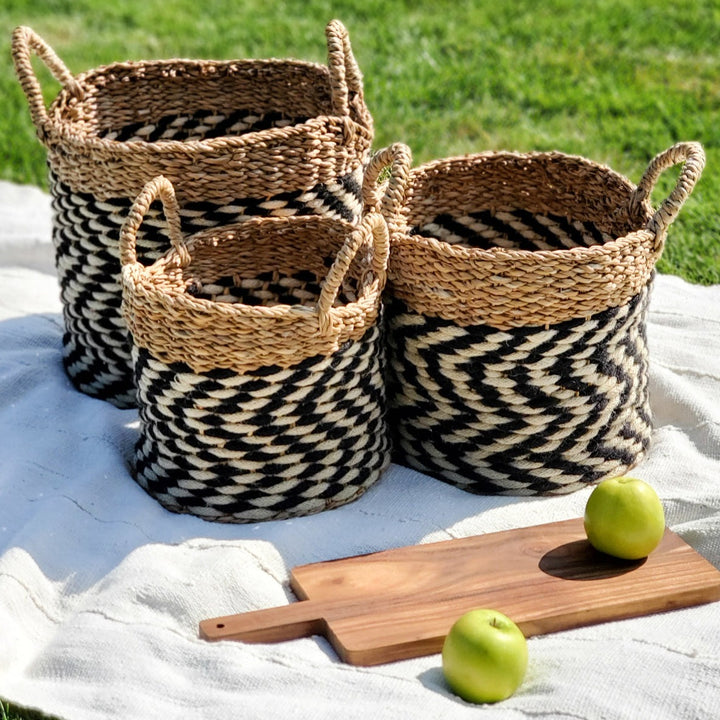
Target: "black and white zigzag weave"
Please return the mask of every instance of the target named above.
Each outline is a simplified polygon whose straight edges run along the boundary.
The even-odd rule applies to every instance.
[[[386,429],[385,371],[384,348],[379,324],[369,329],[361,340],[348,342],[335,354],[309,358],[290,368],[266,367],[243,375],[223,368],[198,375],[182,362],[168,365],[158,361],[145,349],[133,347],[141,430],[136,446],[134,474],[139,484],[165,507],[176,512],[193,514],[208,520],[241,523],[308,515],[352,501],[377,480],[390,461],[389,439]]]
[[[124,142],[131,141],[143,141],[152,142],[173,140],[182,141],[201,140],[222,137],[236,136],[272,128],[285,127],[305,122],[309,119],[305,117],[289,117],[277,111],[273,111],[263,114],[244,109],[238,109],[226,114],[206,109],[198,109],[190,114],[179,114],[164,116],[154,123],[140,122],[130,124],[115,130],[107,130],[99,135],[104,139]]]
[[[65,318],[64,362],[67,373],[77,388],[88,395],[107,400],[120,407],[134,407],[136,403],[128,336],[120,313],[121,295],[118,241],[122,224],[132,203],[131,198],[96,199],[92,194],[77,192],[50,176],[54,215],[53,236]],[[339,178],[332,184],[319,184],[310,189],[284,192],[269,198],[241,197],[231,203],[219,205],[208,202],[191,202],[181,208],[183,231],[187,235],[209,228],[236,223],[255,216],[321,215],[356,223],[361,211],[361,167],[356,172]],[[138,234],[138,257],[149,265],[170,247],[160,203],[153,203]]]
[[[475,493],[522,495],[567,493],[611,475],[619,475],[638,461],[650,444],[651,421],[648,397],[648,360],[645,326],[650,284],[629,303],[586,318],[575,319],[546,327],[524,327],[503,331],[487,326],[462,327],[452,322],[415,313],[396,298],[387,307],[389,363],[388,395],[395,461]]]
[[[452,244],[459,244],[480,249],[505,248],[531,251],[544,250],[558,250],[604,244],[613,238],[602,232],[594,222],[577,220],[551,213],[539,214],[517,208],[503,210],[483,210],[456,217],[447,213],[436,216],[433,221],[412,229],[410,234],[433,238]]]

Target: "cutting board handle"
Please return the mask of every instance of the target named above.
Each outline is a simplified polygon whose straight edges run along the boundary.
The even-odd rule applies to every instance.
[[[286,605],[204,620],[199,623],[199,634],[201,638],[209,641],[236,640],[253,643],[279,642],[325,633],[326,623],[323,614],[327,609],[328,603],[306,600]]]

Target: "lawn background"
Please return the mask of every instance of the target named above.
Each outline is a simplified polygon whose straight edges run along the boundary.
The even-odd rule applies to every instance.
[[[679,140],[698,140],[705,146],[708,162],[703,177],[673,227],[659,269],[701,284],[720,283],[720,4],[715,0],[474,0],[399,1],[395,0],[273,2],[269,0],[122,0],[109,4],[102,0],[3,0],[0,10],[0,97],[0,179],[46,187],[45,150],[36,138],[25,100],[15,77],[10,54],[10,36],[14,26],[27,23],[51,45],[74,73],[119,60],[179,57],[226,59],[245,57],[292,57],[321,62],[327,60],[323,26],[334,16],[344,21],[365,80],[366,100],[376,122],[375,150],[397,140],[410,144],[416,162],[487,149],[558,150],[603,162],[637,183],[650,158]],[[657,205],[670,190],[677,172],[665,172],[653,199]],[[48,103],[60,88],[36,61]]]
[[[325,62],[324,24],[336,16],[349,28],[353,48],[365,78],[366,98],[376,123],[375,150],[398,139],[411,145],[416,164],[440,157],[488,149],[528,151],[555,149],[605,163],[637,183],[650,158],[678,140],[698,140],[705,146],[709,164],[692,197],[673,227],[659,269],[702,284],[720,283],[720,170],[720,3],[716,0],[593,0],[474,0],[399,1],[395,0],[274,2],[266,0],[166,0],[126,0],[109,4],[96,0],[4,0],[0,9],[3,49],[0,59],[0,90],[3,100],[0,134],[0,178],[46,187],[45,150],[35,138],[26,103],[13,72],[9,41],[13,26],[26,23],[38,32],[75,73],[118,60],[181,57],[225,59],[240,57],[290,57]],[[36,62],[49,102],[60,88]],[[658,204],[671,187],[675,173],[667,171],[653,199]]]

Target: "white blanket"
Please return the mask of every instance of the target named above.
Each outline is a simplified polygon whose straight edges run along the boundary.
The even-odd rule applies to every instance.
[[[393,466],[362,499],[341,508],[306,518],[249,525],[220,525],[168,512],[136,485],[127,468],[137,430],[137,414],[75,392],[62,368],[60,302],[52,264],[49,199],[36,189],[0,184],[0,698],[72,720],[175,718],[219,719],[238,718],[549,718],[707,719],[720,717],[720,603],[529,638],[529,669],[523,686],[508,701],[480,709],[453,697],[443,682],[439,654],[365,669],[341,663],[326,640],[316,637],[269,645],[204,642],[196,634],[199,619],[293,602],[287,583],[289,569],[298,564],[581,516],[589,489],[565,497],[525,499],[474,496],[405,468]],[[652,297],[648,331],[651,354],[651,398],[655,427],[650,456],[632,473],[652,483],[665,503],[668,525],[715,565],[720,567],[720,286],[701,288],[669,276],[659,276]]]

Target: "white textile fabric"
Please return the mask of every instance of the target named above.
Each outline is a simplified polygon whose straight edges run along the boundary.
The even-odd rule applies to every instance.
[[[0,694],[0,698],[70,720],[107,720],[273,718],[453,718],[663,719],[720,718],[720,603],[529,638],[529,668],[524,684],[512,698],[494,706],[472,706],[453,696],[443,682],[439,654],[364,669],[342,663],[324,638],[313,637],[276,644],[209,643],[197,638],[200,619],[292,602],[287,573],[295,565],[581,516],[590,490],[560,497],[523,499],[475,496],[403,467],[393,466],[365,496],[347,506],[306,518],[247,525],[220,525],[168,512],[134,483],[127,466],[138,429],[137,414],[79,394],[68,380],[61,365],[61,309],[52,262],[49,198],[38,190],[0,183]],[[670,276],[659,276],[652,295],[648,329],[651,359],[651,400],[655,426],[650,455],[633,473],[654,485],[665,505],[668,525],[716,566],[720,568],[720,286],[701,288]]]

